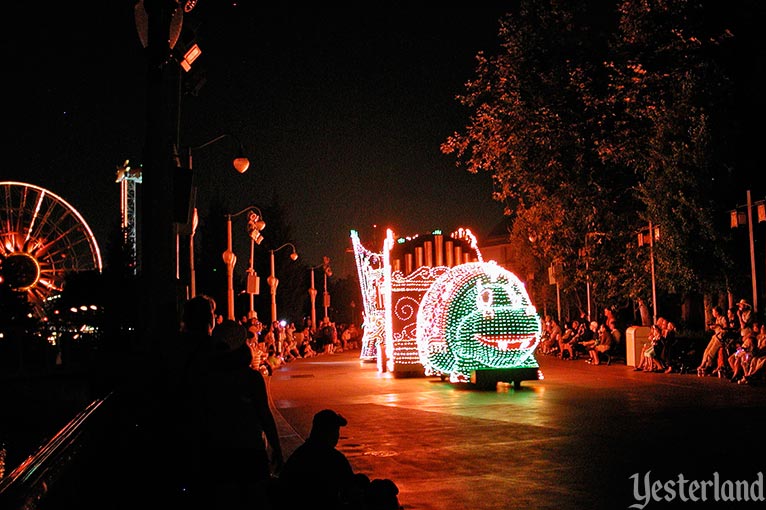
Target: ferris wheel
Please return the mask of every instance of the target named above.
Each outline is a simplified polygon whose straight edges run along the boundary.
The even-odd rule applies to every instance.
[[[72,273],[95,270],[101,273],[102,267],[101,254],[96,240],[90,228],[81,215],[65,200],[44,188],[30,184],[10,181],[0,181],[0,285],[5,285],[13,291],[26,293],[37,314],[44,315],[43,306],[46,300],[62,291],[65,278]]]

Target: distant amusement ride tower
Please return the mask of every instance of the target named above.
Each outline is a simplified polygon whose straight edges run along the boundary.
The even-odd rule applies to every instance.
[[[142,175],[141,168],[131,168],[127,159],[123,164],[117,168],[116,183],[120,184],[120,206],[122,241],[124,250],[126,255],[126,269],[131,274],[135,276],[138,272],[137,236],[136,224],[136,185],[142,182]]]

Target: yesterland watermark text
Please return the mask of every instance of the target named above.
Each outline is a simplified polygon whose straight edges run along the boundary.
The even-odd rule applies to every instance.
[[[758,472],[752,480],[734,480],[722,479],[718,472],[714,472],[709,479],[702,480],[688,479],[680,472],[676,478],[664,480],[652,479],[650,470],[641,476],[638,472],[628,477],[632,482],[634,503],[628,506],[632,509],[643,510],[652,502],[658,503],[675,501],[690,502],[719,502],[723,503],[742,502],[764,502],[763,472]]]

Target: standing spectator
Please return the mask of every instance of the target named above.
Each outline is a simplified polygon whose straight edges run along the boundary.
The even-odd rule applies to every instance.
[[[296,332],[296,325],[292,322],[288,322],[283,328],[286,343],[295,344],[294,336]]]
[[[196,342],[179,378],[181,382],[177,396],[188,404],[184,427],[188,432],[185,448],[198,452],[199,463],[195,465],[197,485],[192,490],[199,495],[195,499],[201,508],[234,510],[257,507],[258,497],[257,487],[281,468],[283,459],[276,425],[268,403],[268,396],[264,379],[259,371],[251,369],[252,353],[246,344],[247,330],[233,322],[221,326],[224,330],[212,337],[213,307],[203,301],[207,298],[198,296],[187,302],[184,312],[184,323],[188,341]]]
[[[331,354],[334,352],[335,344],[337,337],[337,331],[333,323],[328,318],[324,318],[318,333],[317,348],[318,346],[317,352],[321,352],[327,354]]]
[[[277,356],[282,356],[284,349],[285,333],[284,328],[279,320],[273,320],[270,332],[273,338],[273,342],[274,350]]]
[[[216,325],[217,317],[215,313],[216,305],[213,299],[204,295],[199,295],[184,304],[179,333],[167,342],[168,351],[162,353],[164,365],[160,373],[163,378],[160,382],[161,391],[157,392],[161,397],[155,399],[153,417],[158,426],[158,432],[152,435],[152,439],[157,442],[157,448],[161,447],[167,456],[166,479],[164,485],[169,488],[171,497],[176,491],[190,493],[192,498],[198,499],[200,489],[197,485],[202,478],[201,472],[203,463],[200,454],[200,418],[198,414],[196,395],[191,390],[188,372],[200,351],[212,351],[212,333]]]
[[[258,486],[268,480],[272,473],[281,470],[283,459],[276,423],[269,407],[266,384],[260,371],[250,369],[251,353],[246,343],[247,332],[244,327],[232,325],[226,328],[222,335],[214,335],[215,343],[207,361],[196,366],[202,368],[192,375],[193,384],[201,397],[202,427],[201,448],[206,485],[210,490],[207,508],[217,508],[229,510],[255,508],[258,503]],[[219,328],[223,328],[228,323],[224,322]]]
[[[314,337],[315,338],[317,333],[316,326],[312,320],[310,319],[312,318],[305,317],[304,320],[304,329],[306,329],[307,328],[313,340]]]
[[[272,326],[266,329],[262,336],[263,341],[262,342],[263,345],[261,346],[265,353],[269,353],[272,349],[276,352],[277,339],[277,335],[274,327],[272,323]]]

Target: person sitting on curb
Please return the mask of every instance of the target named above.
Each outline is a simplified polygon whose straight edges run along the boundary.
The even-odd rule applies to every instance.
[[[338,508],[345,497],[346,491],[350,490],[354,482],[354,472],[346,456],[336,448],[340,437],[340,428],[347,425],[347,420],[332,409],[324,409],[314,415],[309,437],[289,456],[279,476],[282,492],[286,497],[287,509],[301,509],[310,508],[320,510]]]

